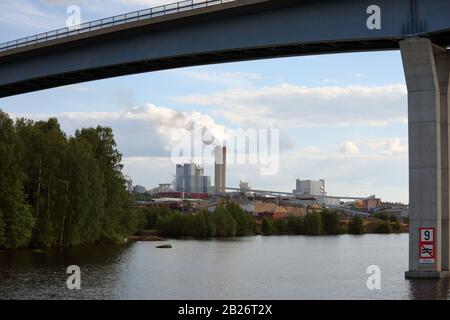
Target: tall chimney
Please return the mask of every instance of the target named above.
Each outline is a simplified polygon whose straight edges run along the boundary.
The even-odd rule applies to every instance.
[[[215,188],[217,192],[225,192],[226,184],[226,147],[221,147],[217,146],[215,149]]]
[[[226,176],[227,158],[227,149],[225,145],[223,148],[223,156],[222,173],[222,186],[221,186],[223,191],[221,192],[226,192]]]

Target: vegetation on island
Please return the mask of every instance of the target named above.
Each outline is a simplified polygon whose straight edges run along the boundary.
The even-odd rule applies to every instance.
[[[393,227],[399,223],[374,219],[370,221],[359,216],[354,216],[348,221],[343,221],[337,211],[325,209],[320,212],[309,213],[303,216],[290,216],[286,219],[275,220],[267,217],[258,223],[251,214],[245,211],[237,204],[233,202],[228,202],[216,208],[212,213],[202,209],[193,214],[182,213],[163,207],[153,207],[136,209],[138,213],[138,229],[143,230],[152,230],[161,236],[172,237],[210,238],[217,237],[223,238],[253,235],[259,234],[264,235],[335,235],[344,234],[385,233],[400,232],[400,228]]]
[[[171,237],[183,237],[206,238],[219,237],[223,238],[253,235],[257,233],[257,225],[252,215],[246,212],[237,204],[232,202],[228,202],[222,206],[220,206],[211,213],[206,210],[200,210],[194,214],[186,214],[163,207],[156,207],[137,209],[139,219],[139,227],[143,230],[157,230],[160,235]]]
[[[28,247],[46,248],[64,246],[74,246],[104,242],[117,242],[138,229],[130,195],[126,192],[121,163],[122,155],[118,152],[111,128],[100,127],[77,130],[73,136],[67,136],[61,129],[57,119],[52,118],[47,121],[34,121],[25,119],[11,120],[7,114],[0,111],[0,248],[13,249]]]

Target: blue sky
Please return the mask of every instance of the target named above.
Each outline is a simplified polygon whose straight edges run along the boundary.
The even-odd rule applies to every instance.
[[[100,124],[113,126],[120,150],[124,153],[125,172],[137,183],[151,188],[162,182],[171,182],[175,169],[168,156],[168,138],[176,118],[181,127],[195,116],[210,126],[220,128],[280,128],[282,137],[281,166],[277,176],[262,177],[256,167],[231,167],[229,171],[229,185],[237,186],[240,179],[248,180],[254,188],[288,191],[294,188],[296,178],[309,179],[325,178],[329,194],[363,196],[375,194],[389,201],[408,201],[407,110],[407,96],[401,60],[399,52],[374,52],[289,58],[225,64],[157,72],[104,80],[16,96],[0,100],[0,108],[14,116],[24,116],[36,119],[58,116],[65,130],[71,135],[76,127]],[[6,41],[65,26],[67,5],[74,4],[80,5],[83,22],[172,1],[133,0],[86,1],[32,0],[0,0],[0,42]],[[205,172],[212,174],[212,168],[207,167]]]

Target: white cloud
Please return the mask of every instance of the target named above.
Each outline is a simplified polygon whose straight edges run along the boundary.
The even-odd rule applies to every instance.
[[[89,87],[81,84],[75,84],[73,85],[69,85],[56,88],[54,89],[59,90],[72,90],[80,93],[84,93],[89,92]]]
[[[359,148],[352,142],[350,141],[345,141],[340,147],[340,152],[347,155],[350,154],[359,154],[360,152]]]
[[[313,146],[309,146],[305,147],[302,151],[306,154],[316,154],[321,152],[321,149],[319,147]]]
[[[287,84],[273,86],[256,89],[231,89],[224,91],[210,94],[181,96],[171,98],[176,102],[194,105],[207,106],[215,108],[214,113],[234,123],[247,126],[263,123],[274,126],[285,127],[338,126],[381,126],[391,123],[407,123],[407,92],[405,84],[398,84],[382,86],[341,86],[309,87]]]
[[[249,87],[253,86],[255,81],[261,80],[264,78],[259,74],[255,73],[235,72],[204,71],[197,71],[183,69],[181,70],[177,70],[169,71],[175,75],[187,77],[199,81],[206,82],[210,84],[217,84],[226,86],[230,88],[236,88]]]
[[[347,155],[358,154],[372,155],[389,156],[408,156],[408,143],[406,138],[392,137],[388,138],[366,139],[355,141],[347,141],[343,143],[340,147],[340,152]]]
[[[158,186],[159,183],[172,183],[175,172],[175,166],[169,158],[163,157],[123,157],[124,173],[130,177],[133,181],[134,185],[142,185],[149,189]]]
[[[0,2],[0,20],[4,28],[6,25],[15,26],[37,28],[42,31],[51,28],[64,27],[63,23],[65,22],[66,17],[64,11],[61,17],[50,13],[46,10],[38,6],[33,2],[15,1],[6,1],[4,2]],[[28,34],[29,36],[33,34]]]
[[[407,155],[408,150],[408,146],[407,141],[402,141],[402,139],[397,137],[393,138],[383,138],[367,140],[363,140],[356,143],[358,144],[365,145],[373,151],[377,152],[382,155]]]
[[[61,123],[64,130],[71,134],[77,129],[83,127],[88,127],[100,125],[112,127],[120,151],[127,157],[155,157],[169,156],[172,144],[171,138],[176,129],[184,129],[189,130],[194,120],[198,126],[207,128],[211,133],[219,139],[224,139],[226,128],[216,123],[210,116],[196,112],[182,112],[167,108],[160,107],[150,104],[141,107],[137,107],[115,112],[65,112],[51,115],[47,114],[12,114],[12,117],[23,117],[38,120],[46,119],[52,116],[57,117]]]

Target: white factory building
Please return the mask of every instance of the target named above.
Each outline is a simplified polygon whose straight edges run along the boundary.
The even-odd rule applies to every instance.
[[[322,205],[329,206],[340,206],[340,199],[334,198],[327,196],[325,181],[324,179],[316,180],[306,180],[296,179],[296,189],[293,190],[293,194],[296,196],[312,196],[317,198],[317,202]]]
[[[209,193],[211,190],[211,177],[204,175],[204,170],[199,166],[192,163],[191,164],[177,165],[176,170],[176,174],[175,181],[174,185],[177,192],[195,193]]]

